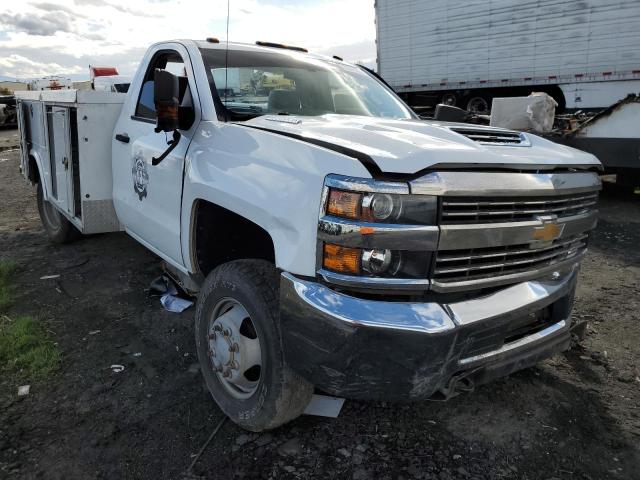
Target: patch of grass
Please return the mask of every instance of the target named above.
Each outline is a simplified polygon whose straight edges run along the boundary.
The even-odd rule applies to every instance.
[[[6,311],[14,302],[14,285],[12,281],[12,276],[17,269],[17,263],[1,259],[0,264],[0,373],[6,373],[21,380],[33,380],[45,377],[58,368],[60,361],[60,350],[49,338],[47,333],[39,321],[30,316],[20,316],[13,319],[5,315]]]
[[[8,309],[13,303],[13,292],[14,288],[11,279],[12,274],[17,270],[17,265],[15,262],[7,260],[0,260],[0,313],[2,313]]]
[[[21,379],[37,379],[44,378],[57,369],[60,362],[60,352],[57,346],[48,337],[47,333],[37,320],[28,316],[21,316],[14,319],[5,316],[0,319],[0,370],[16,376]]]

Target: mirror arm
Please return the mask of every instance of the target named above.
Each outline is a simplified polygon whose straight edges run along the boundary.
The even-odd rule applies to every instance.
[[[152,157],[152,165],[155,166],[164,160],[174,149],[177,145],[181,137],[179,130],[174,130],[173,135],[173,139],[167,143],[168,147],[159,157]]]

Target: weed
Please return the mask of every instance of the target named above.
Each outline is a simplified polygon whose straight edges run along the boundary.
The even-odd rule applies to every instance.
[[[5,315],[6,311],[14,302],[13,294],[15,289],[12,280],[12,275],[17,269],[17,265],[13,261],[0,260],[0,372],[9,374],[21,379],[37,379],[45,377],[55,370],[60,362],[60,352],[57,346],[50,340],[47,333],[39,321],[29,316],[19,316],[14,319]]]
[[[46,377],[58,367],[60,360],[60,353],[58,347],[48,339],[47,333],[37,320],[28,316],[22,316],[12,319],[4,315],[0,320],[0,371],[5,371],[25,379],[37,379]]]

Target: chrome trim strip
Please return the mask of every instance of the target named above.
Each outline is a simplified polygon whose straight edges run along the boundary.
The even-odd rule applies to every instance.
[[[304,309],[296,308],[296,302],[302,302],[327,317],[354,327],[366,327],[414,332],[424,334],[439,334],[455,329],[455,324],[445,310],[438,303],[415,303],[391,302],[361,299],[337,292],[319,283],[301,280],[286,272],[282,272],[281,292],[289,301],[296,314]]]
[[[438,246],[439,251],[455,250],[476,248],[497,247],[533,243],[536,230],[544,226],[544,222],[540,219],[521,222],[511,222],[507,221],[501,222],[481,224],[474,223],[470,224],[445,224],[440,226],[440,236]],[[559,218],[555,223],[563,227],[559,239],[574,236],[594,228],[597,223],[598,210],[592,210],[583,214]]]
[[[446,282],[435,280],[431,280],[431,290],[442,293],[458,292],[491,287],[535,280],[557,271],[561,271],[565,269],[569,266],[577,267],[579,263],[584,257],[587,250],[586,249],[569,258],[538,269],[492,277],[450,282]]]
[[[509,352],[531,344],[536,343],[561,331],[566,330],[567,322],[564,320],[561,321],[533,334],[527,336],[513,342],[504,345],[499,349],[489,352],[458,360],[460,365],[468,365],[476,362],[488,360],[492,358]]]
[[[550,173],[492,172],[475,171],[445,172],[432,172],[409,182],[411,193],[418,194],[449,196],[478,196],[485,197],[508,196],[534,196],[557,195],[601,190],[601,183],[598,175],[594,172]]]
[[[325,242],[354,247],[367,248],[385,248],[395,250],[411,250],[432,251],[436,250],[438,244],[439,230],[438,226],[429,226],[379,223],[369,222],[357,222],[327,215],[319,220],[318,229],[318,238]],[[367,229],[366,235],[362,229]]]
[[[367,277],[347,275],[329,271],[321,268],[317,273],[327,282],[337,285],[355,288],[365,288],[371,290],[417,291],[425,291],[429,289],[430,284],[430,280],[426,279],[415,279],[385,278]]]
[[[357,192],[372,192],[396,194],[409,194],[409,187],[407,183],[396,182],[378,181],[371,179],[355,177],[351,177],[334,174],[330,174],[325,179],[325,186],[345,190]]]

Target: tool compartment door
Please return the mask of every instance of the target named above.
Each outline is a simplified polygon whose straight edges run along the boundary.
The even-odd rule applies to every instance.
[[[70,143],[71,145],[70,130],[70,113],[67,107],[51,106],[47,108],[47,118],[49,141],[49,156],[51,175],[51,190],[50,188],[51,201],[56,204],[59,209],[69,217],[73,217],[73,193]]]

